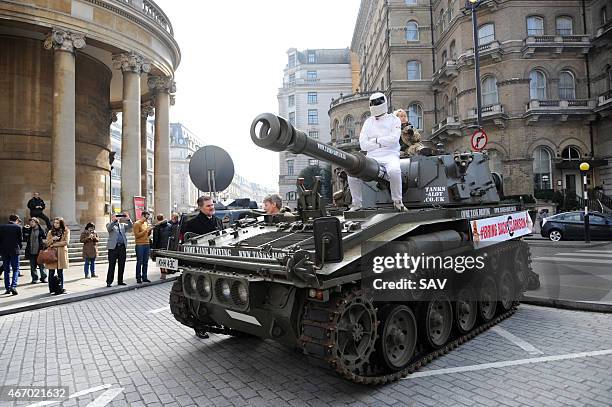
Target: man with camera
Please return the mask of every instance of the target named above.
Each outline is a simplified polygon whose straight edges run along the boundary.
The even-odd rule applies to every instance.
[[[111,217],[111,222],[106,225],[107,230],[109,234],[107,244],[109,265],[106,279],[107,287],[111,287],[114,279],[115,266],[118,260],[118,272],[117,285],[126,285],[123,280],[126,258],[127,240],[127,236],[126,232],[132,229],[133,225],[132,221],[128,213],[125,212],[121,214],[113,214]]]

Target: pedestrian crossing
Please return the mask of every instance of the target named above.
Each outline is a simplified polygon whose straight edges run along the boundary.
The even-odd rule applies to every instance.
[[[584,249],[579,251],[555,253],[554,256],[542,256],[533,258],[533,261],[540,262],[572,263],[584,264],[586,265],[590,264],[599,265],[612,264],[612,250],[598,250]]]

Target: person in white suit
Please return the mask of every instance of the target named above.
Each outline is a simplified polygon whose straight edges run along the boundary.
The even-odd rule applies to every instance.
[[[396,116],[388,113],[387,99],[383,93],[377,92],[370,96],[370,109],[371,115],[363,125],[359,139],[361,150],[366,151],[368,157],[374,159],[385,168],[390,183],[391,195],[395,209],[402,211],[407,211],[402,201],[402,188],[400,162],[399,154],[400,152],[401,120]],[[352,204],[349,211],[355,211],[362,208],[362,180],[349,176],[348,181],[352,196]]]

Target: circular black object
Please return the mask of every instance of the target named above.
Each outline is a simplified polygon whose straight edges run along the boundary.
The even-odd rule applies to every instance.
[[[189,166],[189,172],[192,183],[200,190],[204,192],[219,192],[225,190],[232,182],[234,175],[234,165],[230,155],[223,149],[217,146],[208,145],[195,152],[190,161]]]
[[[435,349],[442,347],[447,341],[451,332],[453,320],[452,305],[446,296],[442,295],[437,295],[428,302],[425,309],[424,328],[423,334],[428,344]]]
[[[463,288],[458,292],[455,304],[455,323],[457,328],[461,334],[465,334],[472,330],[476,323],[477,317],[477,302],[475,299],[475,295],[471,288]]]
[[[417,339],[417,324],[416,319],[411,309],[404,305],[389,306],[383,311],[381,328],[382,326],[382,330],[379,341],[381,349],[381,355],[385,364],[391,369],[395,371],[400,370],[407,366],[413,355],[416,347]]]
[[[495,315],[497,303],[497,290],[495,280],[490,276],[485,278],[481,283],[479,292],[478,299],[479,316],[483,322],[488,322],[493,319]]]

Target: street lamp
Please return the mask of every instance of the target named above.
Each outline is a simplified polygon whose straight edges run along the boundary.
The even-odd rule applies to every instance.
[[[590,243],[590,230],[588,208],[588,202],[587,179],[587,173],[590,169],[590,165],[586,162],[582,162],[579,167],[581,172],[583,176],[583,196],[585,204],[584,211],[584,217],[585,239],[585,243]]]
[[[466,0],[466,8],[471,10],[472,23],[473,29],[473,39],[474,51],[475,71],[476,92],[477,104],[477,122],[476,124],[478,129],[482,129],[481,100],[481,91],[480,74],[479,51],[478,29],[477,20],[477,9],[481,3],[482,0]]]

